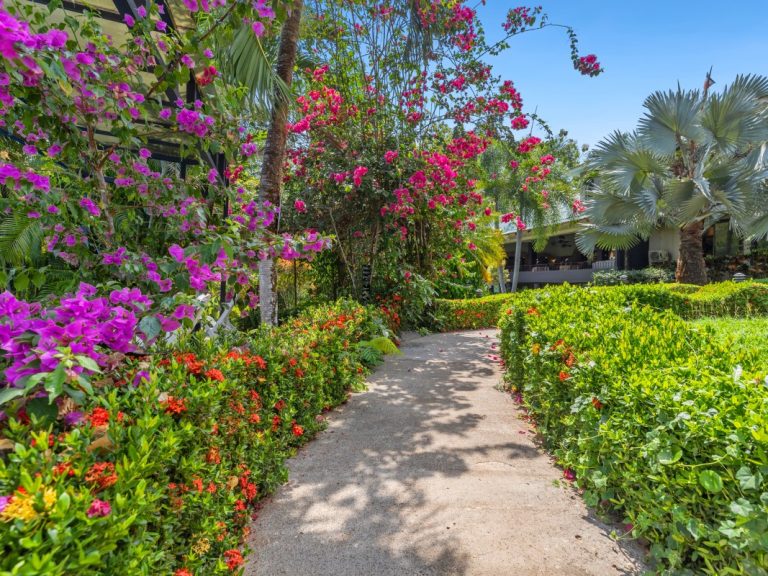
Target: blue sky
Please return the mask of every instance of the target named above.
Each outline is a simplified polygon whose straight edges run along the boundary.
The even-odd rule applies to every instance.
[[[713,66],[714,89],[721,88],[740,73],[768,74],[768,0],[737,0],[730,2],[715,2],[711,0],[540,0],[551,22],[571,25],[579,36],[581,54],[595,53],[607,71],[595,78],[583,77],[573,69],[569,56],[568,39],[563,29],[551,28],[524,34],[512,39],[510,49],[504,56],[491,61],[496,72],[513,81],[523,97],[525,109],[531,111],[538,106],[538,112],[555,130],[564,129],[581,144],[595,144],[612,131],[632,129],[643,112],[642,102],[652,91],[674,89],[679,81],[683,88],[700,88],[708,69]],[[477,8],[489,42],[502,38],[501,23],[509,9],[521,5],[519,1],[487,0],[487,6]]]

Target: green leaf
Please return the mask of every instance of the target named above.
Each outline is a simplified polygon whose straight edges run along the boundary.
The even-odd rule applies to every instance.
[[[710,470],[704,470],[699,475],[699,483],[708,491],[714,493],[719,493],[723,488],[723,484],[722,479],[717,472]]]
[[[754,511],[752,504],[747,500],[743,498],[739,498],[739,499],[731,503],[730,508],[733,513],[739,516],[745,517],[749,517]]]
[[[763,479],[762,475],[759,471],[753,474],[750,468],[746,466],[742,466],[736,473],[736,479],[740,482],[740,487],[744,490],[757,490],[760,486]]]
[[[21,388],[5,388],[0,391],[0,406],[14,399],[23,395],[25,390]]]
[[[65,369],[63,364],[59,364],[53,372],[48,374],[48,375],[44,382],[44,387],[48,393],[49,397],[48,398],[49,402],[51,402],[63,393],[63,386],[67,376]]]
[[[155,338],[160,334],[161,330],[161,326],[159,321],[153,316],[146,316],[139,322],[139,328],[144,335],[146,336],[146,340],[151,340]]]
[[[95,372],[101,372],[100,368],[96,362],[91,358],[87,356],[81,355],[76,355],[75,357],[80,365],[90,371]]]
[[[658,455],[658,459],[659,463],[663,465],[667,465],[672,464],[678,461],[682,456],[682,449],[676,446],[672,446],[661,450]]]
[[[58,408],[56,404],[49,403],[48,398],[35,398],[28,401],[25,407],[27,412],[30,416],[34,416],[45,422],[50,422],[56,419],[58,412]]]

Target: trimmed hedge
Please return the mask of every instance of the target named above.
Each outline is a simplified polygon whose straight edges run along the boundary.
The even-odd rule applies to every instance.
[[[674,273],[668,269],[650,267],[645,269],[635,270],[606,270],[594,272],[592,283],[597,286],[610,286],[626,284],[644,284],[669,283],[674,281]]]
[[[601,288],[554,287],[535,291],[535,298],[507,309],[501,318],[502,354],[508,367],[507,380],[528,409],[533,423],[566,472],[565,477],[577,481],[588,504],[620,513],[633,536],[648,539],[661,573],[768,575],[768,414],[767,357],[758,351],[736,347],[705,328],[694,326],[671,311],[682,311],[689,317],[716,312],[732,314],[765,312],[768,291],[758,285],[726,283],[693,290],[648,286]]]
[[[379,321],[370,310],[350,301],[311,309],[282,327],[252,332],[245,347],[233,348],[190,340],[178,344],[188,352],[153,358],[115,358],[116,368],[99,382],[97,392],[84,407],[67,401],[48,406],[46,399],[18,404],[0,424],[0,528],[0,573],[18,575],[209,575],[240,573],[252,505],[288,478],[284,461],[323,424],[318,414],[346,400],[349,389],[362,385],[365,372],[357,342],[379,334]]]
[[[743,316],[768,314],[768,284],[754,282],[735,283],[731,281],[703,286],[676,284],[626,285],[611,287],[597,287],[596,290],[613,290],[623,294],[627,301],[636,301],[660,310],[671,310],[687,319],[705,316]],[[535,300],[538,294],[548,289],[536,290],[525,290],[515,293],[500,294],[470,299],[436,299],[433,312],[436,328],[446,331],[475,329],[495,327],[502,312],[510,305],[522,306]]]
[[[502,310],[517,298],[520,293],[508,293],[487,296],[478,298],[462,299],[435,299],[433,315],[438,329],[445,331],[475,329],[495,327]]]

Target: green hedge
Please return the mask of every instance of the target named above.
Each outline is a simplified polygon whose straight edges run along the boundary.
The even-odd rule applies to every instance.
[[[676,284],[624,285],[613,287],[597,287],[596,290],[612,290],[622,294],[628,302],[635,301],[662,310],[671,310],[686,318],[695,318],[705,316],[747,316],[757,314],[768,314],[768,285],[756,282],[735,283],[731,281],[703,286]],[[538,294],[548,289],[538,290],[523,290],[517,293],[500,294],[478,298],[452,300],[448,299],[435,299],[433,314],[436,328],[445,331],[462,330],[495,327],[503,310],[513,304],[521,306],[536,299]]]
[[[186,353],[150,358],[116,359],[117,368],[98,383],[98,393],[87,406],[76,407],[63,401],[50,407],[18,404],[0,423],[0,554],[0,573],[11,575],[209,575],[239,573],[252,505],[287,479],[284,460],[322,425],[317,415],[346,399],[349,389],[361,384],[366,373],[356,343],[378,333],[373,312],[349,301],[312,309],[281,328],[256,330],[243,348],[223,348],[204,342],[185,341]]]
[[[519,295],[507,293],[467,299],[435,299],[433,314],[437,328],[444,331],[448,331],[487,328],[496,326],[501,311]]]
[[[768,571],[768,392],[765,382],[768,358],[715,337],[713,330],[693,325],[672,312],[672,308],[692,316],[716,312],[736,314],[766,310],[766,291],[756,286],[728,283],[695,290],[673,290],[652,286],[601,288],[554,287],[537,291],[533,301],[512,307],[501,315],[502,354],[508,366],[507,380],[530,412],[531,420],[570,478],[575,478],[588,504],[621,513],[633,536],[648,539],[661,572],[679,574],[738,574],[765,575]]]
[[[644,269],[636,270],[606,270],[594,272],[592,283],[597,286],[610,286],[626,284],[644,284],[669,283],[674,281],[674,274],[672,271],[660,268],[649,267]]]

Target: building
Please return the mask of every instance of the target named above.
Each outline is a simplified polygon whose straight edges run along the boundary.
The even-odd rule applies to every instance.
[[[598,249],[590,256],[582,254],[576,246],[575,237],[581,225],[586,222],[586,218],[578,219],[564,218],[548,236],[546,247],[540,251],[535,251],[536,230],[524,230],[519,285],[532,287],[560,283],[581,284],[591,282],[594,272],[604,270],[634,270],[652,266],[673,266],[677,259],[680,241],[678,228],[658,229],[646,240],[627,250],[606,251]],[[749,253],[749,245],[744,245],[733,233],[727,220],[714,225],[706,231],[702,241],[705,255],[714,258]],[[507,257],[506,266],[511,279],[517,236],[514,223],[501,225]]]

